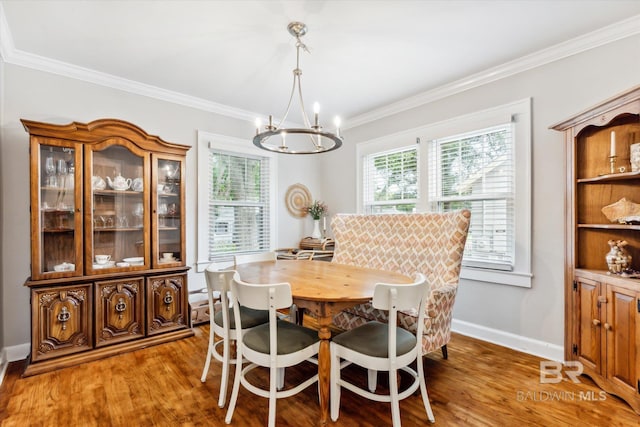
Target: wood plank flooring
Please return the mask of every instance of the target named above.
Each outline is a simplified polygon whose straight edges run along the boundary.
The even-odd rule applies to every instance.
[[[223,426],[226,410],[217,407],[221,370],[221,365],[213,360],[206,383],[199,382],[207,347],[208,326],[198,326],[194,337],[28,378],[20,378],[24,362],[11,363],[0,390],[0,426]],[[603,395],[591,380],[581,375],[579,385],[566,380],[558,384],[540,384],[539,358],[455,334],[449,346],[449,360],[443,360],[440,352],[430,354],[424,361],[430,398],[437,426],[621,426],[640,425],[640,418],[622,401],[611,395]],[[329,421],[329,426],[352,426],[375,427],[392,425],[389,404],[372,402],[343,390],[340,417],[336,423]],[[311,386],[298,395],[277,401],[277,426],[314,426],[319,413],[316,386]],[[268,401],[241,388],[232,426],[266,426]],[[403,426],[429,426],[419,393],[401,401],[400,407]],[[317,369],[313,364],[287,369],[285,387]],[[345,375],[364,384],[366,372],[354,366],[346,368]],[[378,390],[384,390],[387,382],[380,373]],[[260,372],[254,380],[267,382],[267,376]]]

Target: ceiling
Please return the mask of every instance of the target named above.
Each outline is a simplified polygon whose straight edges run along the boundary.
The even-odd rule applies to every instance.
[[[295,66],[295,40],[286,30],[289,21],[302,21],[308,25],[308,34],[302,38],[312,53],[301,53],[302,85],[307,110],[315,100],[321,104],[321,115],[339,115],[347,122],[409,97],[435,90],[500,68],[574,40],[581,40],[604,29],[615,35],[616,26],[637,27],[634,32],[640,32],[640,0],[512,0],[438,1],[366,0],[176,1],[0,1],[4,27],[1,40],[3,60],[22,64],[48,64],[54,70],[72,70],[74,74],[100,75],[103,80],[126,82],[127,87],[142,86],[148,91],[158,90],[209,105],[221,106],[237,116],[273,115],[281,118],[286,107]]]

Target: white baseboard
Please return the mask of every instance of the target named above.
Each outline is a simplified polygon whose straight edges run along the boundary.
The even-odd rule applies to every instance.
[[[9,362],[11,362],[26,359],[29,354],[30,350],[30,343],[23,343],[25,344],[14,345],[16,346],[5,347],[4,352],[6,352],[7,360]]]
[[[5,352],[4,350],[0,352],[0,386],[1,386],[7,369],[8,363],[5,356]]]
[[[546,359],[560,362],[564,360],[564,347],[499,330],[459,320],[452,319],[452,331],[463,335],[468,336],[499,345]]]
[[[17,361],[25,359],[28,355],[30,351],[30,344],[28,343],[3,348],[0,352],[0,385],[2,384],[9,362]]]

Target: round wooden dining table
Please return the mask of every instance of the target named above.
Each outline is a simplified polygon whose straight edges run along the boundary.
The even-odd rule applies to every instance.
[[[307,310],[317,321],[319,327],[318,335],[321,340],[318,359],[320,414],[319,426],[327,425],[329,410],[330,351],[329,343],[331,336],[330,326],[334,315],[345,309],[371,300],[376,283],[411,283],[412,279],[407,276],[394,272],[323,261],[289,260],[278,260],[276,261],[256,262],[237,265],[236,269],[244,281],[254,284],[269,284],[286,282],[290,284],[294,303],[299,307]]]

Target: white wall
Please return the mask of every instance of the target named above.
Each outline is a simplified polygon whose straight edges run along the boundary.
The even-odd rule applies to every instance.
[[[30,316],[29,291],[23,284],[30,274],[29,184],[28,137],[20,122],[20,118],[62,124],[74,121],[87,122],[102,118],[117,118],[134,123],[149,133],[171,142],[192,146],[187,156],[187,265],[193,266],[196,260],[196,214],[197,192],[196,182],[197,130],[243,138],[250,144],[255,131],[254,124],[193,109],[68,78],[3,63],[4,87],[2,94],[3,119],[1,124],[0,167],[2,218],[2,236],[1,281],[2,291],[0,343],[6,348],[30,342]],[[310,220],[290,217],[284,205],[284,195],[289,185],[299,182],[308,186],[313,196],[317,196],[318,166],[317,156],[282,156],[279,160],[277,246],[296,246],[302,236],[309,234],[312,226]],[[194,289],[204,287],[204,277],[193,269],[189,273],[189,288]]]
[[[330,154],[323,168],[331,171],[322,182],[322,191],[333,211],[356,212],[356,187],[343,185],[355,180],[355,144],[365,141],[529,97],[532,97],[533,231],[533,252],[532,257],[533,281],[531,289],[468,281],[461,281],[453,316],[458,324],[471,329],[467,331],[495,339],[494,331],[486,332],[485,328],[496,329],[503,342],[509,342],[526,351],[527,346],[555,346],[557,354],[563,344],[564,326],[563,270],[564,266],[564,181],[563,136],[559,132],[548,130],[549,126],[640,83],[640,36],[634,36],[476,88],[349,130],[345,132],[346,148]],[[609,248],[592,248],[604,255]]]

